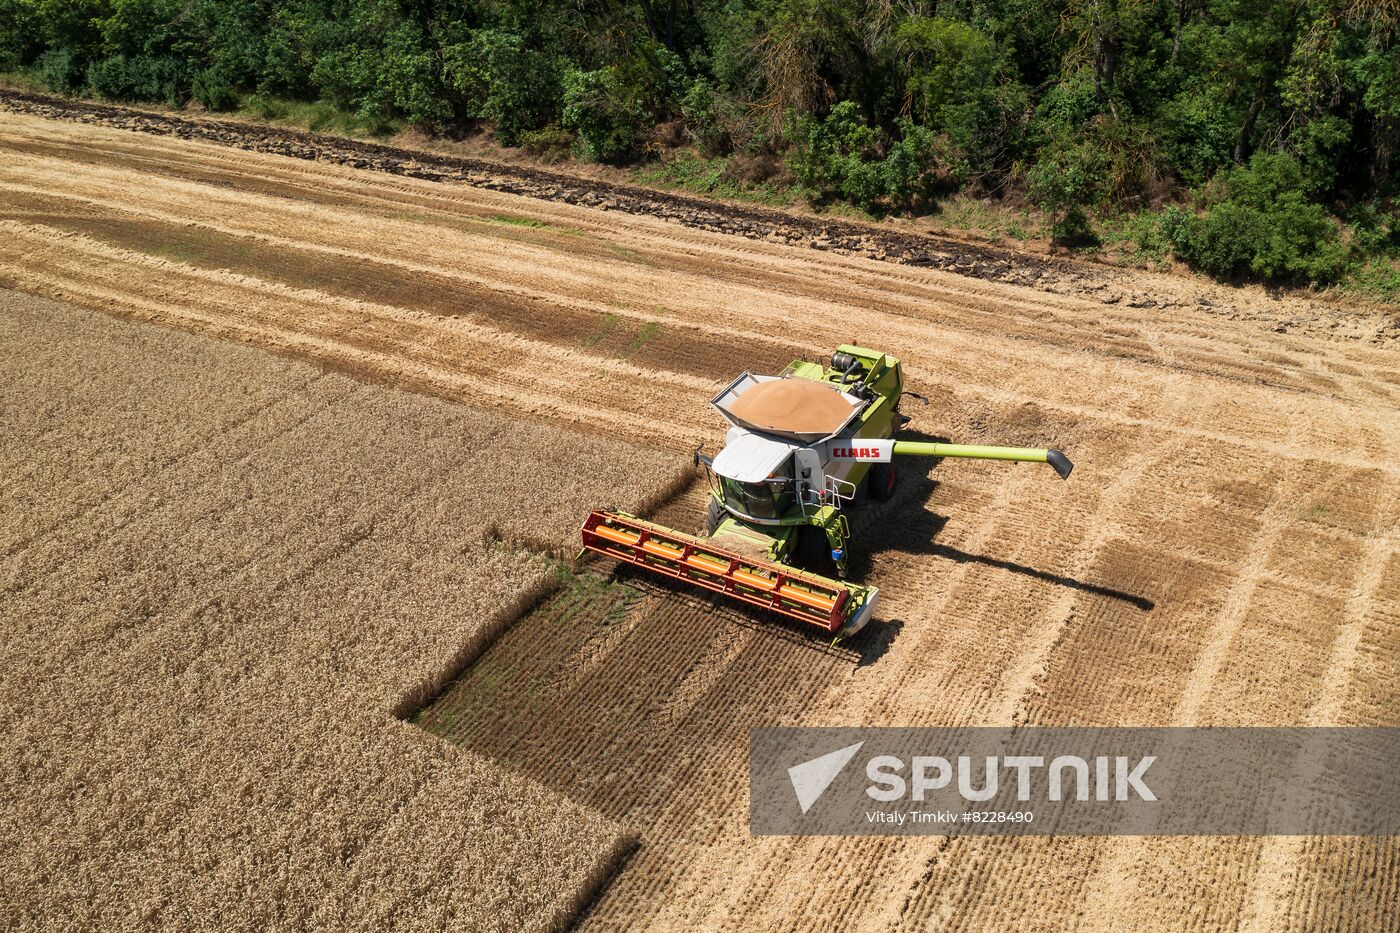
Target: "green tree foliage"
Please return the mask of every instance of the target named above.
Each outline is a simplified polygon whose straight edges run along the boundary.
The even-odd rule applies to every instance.
[[[0,69],[7,70],[14,69],[38,57],[41,42],[42,30],[35,20],[36,12],[35,6],[22,0],[0,0]]]
[[[98,96],[117,101],[157,100],[175,106],[181,102],[183,88],[188,87],[188,81],[180,60],[167,56],[127,56],[120,54],[96,61],[87,69],[86,83]]]
[[[1092,237],[1086,210],[1100,199],[1105,172],[1105,154],[1090,141],[1062,138],[1042,147],[1039,158],[1028,172],[1027,193],[1030,199],[1050,217],[1052,233],[1056,240],[1065,243],[1073,243]]]
[[[460,95],[459,108],[464,115],[492,122],[501,143],[514,146],[523,134],[544,127],[556,116],[555,108],[562,92],[561,60],[529,47],[519,35],[495,29],[472,30],[464,41],[447,45],[443,51],[445,80],[449,88]]]
[[[55,91],[219,109],[291,98],[350,115],[362,126],[416,125],[436,133],[488,127],[501,142],[552,155],[570,144],[582,158],[619,162],[649,157],[666,140],[688,139],[708,157],[775,166],[781,163],[820,200],[844,200],[873,211],[925,209],[947,190],[1029,202],[1047,213],[1060,243],[1088,243],[1102,217],[1125,211],[1155,219],[1153,242],[1218,275],[1326,281],[1353,259],[1396,254],[1395,154],[1400,144],[1400,10],[1392,0],[986,0],[892,4],[879,0],[637,0],[611,4],[547,0],[0,0],[0,68],[27,70]]]
[[[902,73],[908,110],[916,124],[939,136],[937,146],[957,181],[1006,169],[1020,144],[1029,107],[1028,90],[1017,81],[1005,50],[977,26],[944,17],[910,16],[892,32],[898,70]]]
[[[680,102],[680,111],[690,136],[707,155],[723,154],[729,147],[731,142],[724,115],[721,109],[722,105],[713,85],[703,77],[698,77],[690,84]]]
[[[613,66],[590,71],[572,70],[565,75],[561,125],[578,133],[582,155],[594,161],[618,161],[634,156],[640,146],[647,114],[639,94],[626,80],[621,70]]]
[[[935,145],[932,132],[904,118],[898,122],[899,139],[892,141],[865,121],[854,102],[842,101],[822,121],[805,116],[796,118],[796,147],[788,165],[803,184],[823,198],[838,197],[868,210],[884,207],[911,207],[932,193]]]
[[[560,124],[578,134],[580,153],[590,160],[608,162],[622,161],[635,157],[641,150],[648,130],[667,114],[675,111],[684,86],[684,68],[679,58],[659,43],[649,40],[638,44],[626,58],[605,67],[587,71],[573,68],[564,75],[563,102]]]
[[[1171,239],[1178,255],[1208,271],[1229,276],[1253,275],[1271,281],[1331,281],[1341,273],[1348,257],[1348,248],[1340,241],[1338,225],[1322,206],[1309,200],[1309,186],[1302,163],[1292,155],[1257,153],[1247,165],[1230,171],[1208,196],[1212,202],[1203,214],[1175,224]]]

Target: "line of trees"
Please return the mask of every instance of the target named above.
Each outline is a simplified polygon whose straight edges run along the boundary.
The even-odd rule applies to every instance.
[[[505,145],[570,146],[583,158],[620,163],[644,159],[658,141],[682,135],[707,155],[727,157],[735,177],[752,181],[784,169],[817,199],[840,199],[874,212],[922,210],[953,191],[1026,199],[1052,216],[1055,236],[1066,243],[1092,238],[1092,218],[1105,211],[1151,211],[1144,233],[1183,259],[1216,274],[1286,281],[1330,281],[1359,256],[1397,249],[1400,229],[1392,199],[1400,133],[1400,0],[629,0],[0,0],[0,67],[30,69],[55,91],[230,110],[249,94],[326,101],[366,118],[399,119],[440,134],[487,124]]]

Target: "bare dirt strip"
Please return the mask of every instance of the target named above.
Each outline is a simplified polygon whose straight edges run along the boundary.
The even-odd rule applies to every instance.
[[[853,340],[903,357],[910,387],[931,396],[928,409],[910,403],[917,430],[962,441],[1062,446],[1078,466],[1065,485],[1043,468],[972,462],[905,463],[897,498],[855,517],[861,573],[885,595],[885,616],[866,641],[833,656],[732,612],[646,585],[630,597],[604,582],[524,619],[422,720],[525,775],[555,759],[554,787],[633,827],[644,841],[588,914],[588,924],[729,929],[839,927],[1277,929],[1381,925],[1397,911],[1400,851],[1391,840],[945,839],[750,839],[745,832],[745,729],[778,721],[819,725],[1395,724],[1400,716],[1400,567],[1395,530],[1400,521],[1400,357],[1343,318],[1333,335],[1323,304],[1299,333],[1178,303],[1181,280],[1145,275],[1134,287],[1162,296],[1160,308],[1105,303],[1089,291],[1054,291],[703,230],[658,218],[187,140],[0,113],[0,277],[17,288],[260,346],[357,375],[675,452],[722,437],[707,398],[741,369],[768,370]],[[642,748],[677,794],[637,787],[635,758]],[[667,520],[695,527],[699,492],[674,502]]]

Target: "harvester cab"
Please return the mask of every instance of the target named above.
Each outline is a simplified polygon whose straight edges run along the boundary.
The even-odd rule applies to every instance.
[[[896,440],[896,434],[910,419],[898,410],[904,390],[899,360],[879,352],[843,344],[827,364],[797,360],[775,377],[744,372],[712,399],[711,404],[729,424],[723,448],[711,459],[696,448],[694,462],[705,467],[711,484],[703,537],[684,534],[613,510],[593,512],[583,526],[583,547],[812,623],[843,636],[859,630],[871,617],[879,590],[848,581],[850,530],[845,512],[863,487],[875,501],[889,500],[896,488],[895,455],[974,458],[1047,463],[1065,480],[1073,464],[1058,450],[960,445]]]

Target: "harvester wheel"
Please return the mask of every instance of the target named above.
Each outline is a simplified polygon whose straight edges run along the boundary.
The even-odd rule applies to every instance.
[[[726,511],[712,495],[708,501],[705,523],[705,536],[711,536],[716,532],[726,515]]]
[[[825,531],[817,527],[809,525],[798,529],[794,552],[797,564],[803,569],[826,576],[833,575],[834,568]]]
[[[895,467],[893,463],[877,463],[872,466],[868,475],[868,489],[871,496],[874,500],[882,502],[887,501],[893,497],[897,480]]]

